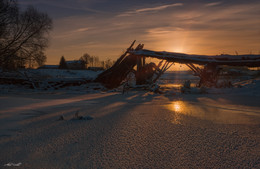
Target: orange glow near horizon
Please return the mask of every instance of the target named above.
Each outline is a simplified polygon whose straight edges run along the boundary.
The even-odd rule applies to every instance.
[[[185,49],[184,51],[183,47],[173,47],[172,50],[173,52],[180,53],[185,53]]]

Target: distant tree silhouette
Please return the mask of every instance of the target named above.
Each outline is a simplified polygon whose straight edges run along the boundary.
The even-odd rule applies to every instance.
[[[94,59],[92,55],[89,59],[89,62],[93,68],[94,65]]]
[[[110,60],[112,59],[108,59],[103,62],[105,63],[104,66],[105,69],[109,69],[113,64],[114,63]]]
[[[18,65],[31,65],[35,64],[42,65],[46,60],[46,56],[44,55],[44,51],[48,45],[48,34],[52,27],[52,21],[47,14],[40,12],[31,6],[30,6],[24,11],[20,11],[17,4],[17,1],[13,0],[0,0],[0,66],[4,68],[15,67]]]
[[[84,55],[80,57],[80,60],[84,62],[86,66],[86,68],[91,67],[101,67],[105,69],[107,69],[111,67],[115,62],[116,61],[112,61],[111,59],[104,60],[106,61],[100,60],[98,56],[92,56],[87,53],[84,54]]]
[[[89,62],[90,64],[90,60],[91,56],[87,53],[86,53],[79,59],[82,61],[83,61],[87,69]]]
[[[68,66],[64,57],[63,55],[60,60],[59,67],[59,69],[68,69]]]

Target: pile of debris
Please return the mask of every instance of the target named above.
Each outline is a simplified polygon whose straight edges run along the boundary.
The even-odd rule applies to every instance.
[[[126,51],[117,61],[111,68],[105,71],[97,77],[96,82],[102,83],[106,87],[110,89],[115,88],[121,85],[127,76],[131,72],[135,72],[136,82],[137,85],[152,84],[156,82],[166,70],[168,70],[174,63],[178,63],[185,64],[194,72],[194,74],[200,77],[199,87],[205,86],[208,87],[213,87],[217,85],[219,77],[221,70],[220,66],[231,66],[238,67],[242,66],[251,67],[260,67],[260,55],[218,55],[214,56],[200,55],[191,55],[182,53],[164,52],[160,52],[148,50],[143,49],[144,45],[140,43],[135,49],[133,48],[135,40],[131,45]],[[154,63],[145,63],[145,58],[148,57],[160,59],[163,60],[157,65]],[[196,67],[194,64],[201,65]],[[136,70],[133,69],[136,65]]]
[[[101,83],[106,87],[110,89],[115,88],[119,86],[127,79],[127,75],[131,72],[134,72],[136,80],[136,85],[147,85],[155,83],[165,71],[169,69],[169,68],[174,64],[167,61],[168,60],[163,60],[157,65],[154,63],[147,63],[146,64],[145,59],[147,57],[134,54],[131,53],[134,51],[139,51],[143,49],[144,45],[145,44],[140,44],[134,49],[133,47],[135,43],[135,40],[126,51],[116,62],[112,67],[102,73],[97,77],[95,81]]]

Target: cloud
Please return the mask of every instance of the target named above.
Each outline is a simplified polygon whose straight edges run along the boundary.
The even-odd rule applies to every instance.
[[[86,27],[87,28],[81,28],[77,29],[74,31],[72,31],[76,33],[88,31],[90,28]]]
[[[207,7],[217,6],[223,3],[221,2],[214,2],[212,3],[208,3],[204,5]]]
[[[157,35],[155,36],[159,35],[158,36],[170,34],[170,33],[178,31],[182,31],[184,30],[183,28],[175,27],[156,27],[154,28],[149,28],[145,31],[147,32],[149,36],[153,36]]]
[[[181,6],[184,4],[180,3],[174,3],[176,4],[172,4],[160,6],[151,8],[145,8],[136,10],[135,13],[145,12],[152,11],[157,11],[165,9],[171,7]]]
[[[171,4],[154,7],[148,8],[143,8],[132,11],[130,11],[123,13],[117,16],[129,16],[140,13],[149,12],[155,12],[166,9],[167,8],[174,7],[183,6],[183,3],[173,3],[175,4]]]

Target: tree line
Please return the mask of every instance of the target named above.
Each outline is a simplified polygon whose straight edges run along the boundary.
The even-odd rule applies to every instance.
[[[111,67],[111,66],[116,62],[110,59],[102,60],[100,60],[98,56],[91,56],[87,53],[83,54],[79,59],[80,62],[84,64],[84,66],[86,69],[90,67],[100,67],[104,69],[107,69]],[[68,67],[66,60],[64,56],[62,56],[60,60],[59,67],[61,69],[67,69]]]
[[[43,65],[46,61],[46,57],[44,51],[48,45],[48,34],[52,28],[52,19],[45,13],[43,13],[31,6],[29,6],[23,11],[20,9],[16,0],[0,0],[0,66],[4,69],[14,69],[20,67],[37,65],[39,66]]]
[[[111,66],[116,62],[110,59],[102,60],[100,60],[98,56],[91,56],[87,53],[85,53],[85,55],[84,53],[82,57],[81,55],[80,61],[81,60],[85,63],[87,67],[101,67],[105,69],[107,69],[111,67]]]

